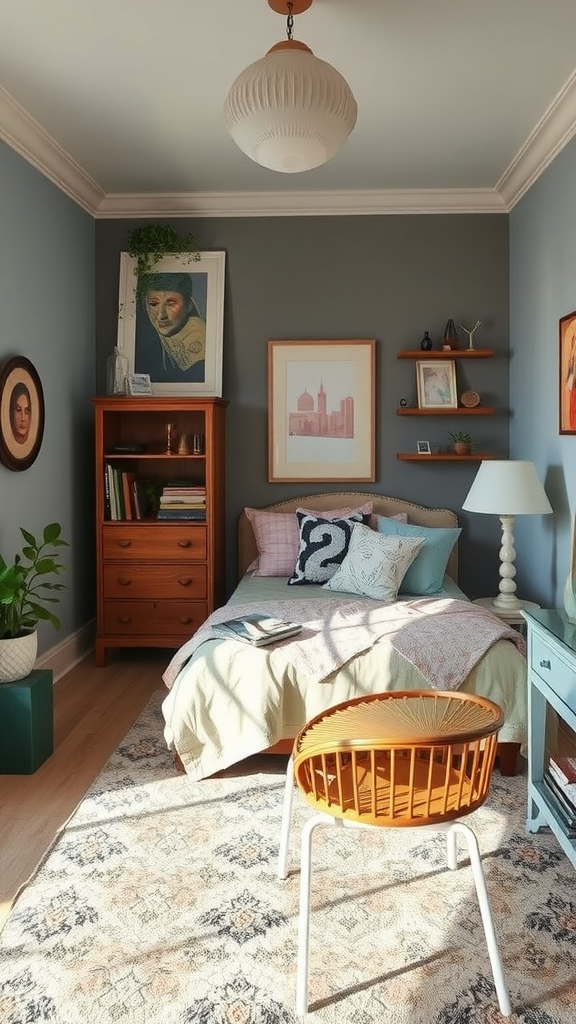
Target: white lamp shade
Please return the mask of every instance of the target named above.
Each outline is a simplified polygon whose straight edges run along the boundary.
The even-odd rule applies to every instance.
[[[546,514],[553,511],[537,473],[533,462],[518,460],[487,460],[482,463],[462,506],[464,510],[501,516],[505,515]]]
[[[356,123],[357,106],[348,84],[339,72],[329,64],[321,60],[307,49],[275,49],[245,69],[232,85],[224,105],[225,123],[234,141],[245,154],[257,163],[272,170],[290,173],[310,170],[328,161],[342,146]]]

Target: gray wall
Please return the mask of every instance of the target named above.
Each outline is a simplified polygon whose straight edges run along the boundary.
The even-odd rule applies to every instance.
[[[227,427],[227,491],[229,588],[235,583],[236,522],[243,505],[260,505],[315,491],[353,489],[355,485],[273,484],[267,482],[267,339],[377,338],[377,481],[366,489],[407,498],[428,505],[445,505],[458,513],[463,528],[461,585],[473,596],[496,593],[498,558],[487,517],[463,514],[460,507],[477,469],[477,464],[403,463],[395,458],[398,451],[415,451],[416,439],[447,444],[447,430],[465,426],[476,434],[480,448],[508,457],[509,346],[508,329],[508,218],[503,215],[402,215],[382,217],[334,217],[230,218],[172,222],[183,230],[193,230],[203,249],[226,250],[224,353],[224,397],[229,400]],[[458,393],[470,387],[481,392],[483,403],[496,406],[500,415],[472,420],[398,418],[395,411],[401,396],[415,402],[415,364],[395,359],[398,349],[416,347],[427,329],[437,345],[448,317],[469,326],[481,320],[474,344],[496,349],[497,359],[458,367]],[[117,337],[119,253],[127,248],[127,233],[138,221],[109,220],[96,223],[96,331],[98,391],[105,391],[105,363]]]
[[[514,416],[511,422],[510,440],[513,457],[534,460],[554,510],[554,515],[524,518],[516,524],[519,588],[538,594],[544,606],[561,606],[563,585],[569,566],[571,527],[576,501],[576,435],[559,435],[558,418],[559,385],[558,374],[559,353],[558,320],[576,308],[576,139],[569,143],[512,212],[510,219],[511,294],[510,301],[512,364],[510,393]]]
[[[94,551],[92,414],[90,400],[94,387],[94,228],[93,219],[5,144],[0,143],[0,304],[3,326],[0,335],[0,365],[15,355],[26,356],[34,365],[42,382],[45,404],[45,433],[39,456],[27,471],[13,472],[0,463],[0,551],[8,563],[23,544],[19,525],[38,536],[48,522],[59,521],[72,548],[62,556],[70,570],[63,579],[67,587],[54,611],[62,618],[62,633],[57,635],[47,623],[39,625],[39,648],[40,654],[86,623],[94,614]]]

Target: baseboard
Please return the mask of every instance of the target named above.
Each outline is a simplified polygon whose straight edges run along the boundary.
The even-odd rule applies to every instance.
[[[35,667],[39,669],[50,668],[53,673],[54,683],[67,673],[90,653],[94,648],[95,621],[93,620],[38,657]]]

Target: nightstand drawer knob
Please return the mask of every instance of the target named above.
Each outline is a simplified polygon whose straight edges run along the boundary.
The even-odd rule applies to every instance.
[[[540,666],[541,668],[550,670],[551,668],[551,664],[550,660],[546,659],[540,661]]]
[[[185,548],[189,548],[192,544],[193,543],[189,540],[180,540],[178,543],[180,547]]]

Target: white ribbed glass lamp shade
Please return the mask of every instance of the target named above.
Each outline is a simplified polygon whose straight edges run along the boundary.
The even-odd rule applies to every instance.
[[[357,105],[347,82],[335,68],[315,56],[304,44],[293,42],[280,44],[244,70],[232,85],[224,106],[225,124],[234,141],[245,154],[261,166],[277,171],[291,173],[309,170],[326,163],[341,148],[356,123]]]

